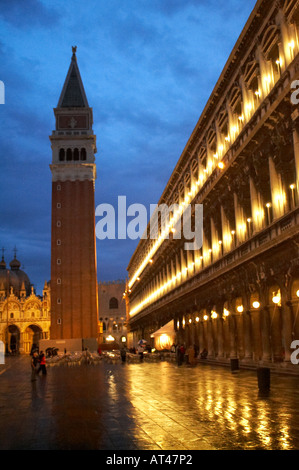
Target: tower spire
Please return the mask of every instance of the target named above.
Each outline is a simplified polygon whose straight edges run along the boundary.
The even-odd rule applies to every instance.
[[[72,55],[71,62],[63,88],[61,93],[57,107],[60,108],[84,107],[88,108],[89,106],[85,92],[79,69],[76,56],[77,46],[72,46]]]

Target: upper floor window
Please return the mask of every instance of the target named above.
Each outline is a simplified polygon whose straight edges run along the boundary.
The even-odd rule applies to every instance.
[[[109,309],[118,309],[118,300],[114,297],[112,297],[109,302]]]

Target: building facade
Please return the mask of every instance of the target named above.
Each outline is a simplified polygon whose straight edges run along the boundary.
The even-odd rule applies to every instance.
[[[278,367],[291,367],[292,342],[299,339],[299,255],[298,251],[299,155],[299,108],[296,91],[299,83],[299,2],[295,0],[272,1],[259,0],[245,26],[166,186],[158,204],[176,207],[164,221],[159,218],[159,238],[141,240],[128,265],[129,280],[126,295],[129,306],[129,342],[136,344],[140,338],[149,339],[152,333],[173,319],[177,342],[197,345],[200,350],[207,349],[209,360],[225,363],[234,358],[249,366],[265,363]],[[183,215],[195,227],[196,209],[200,204],[203,208],[202,245],[193,250],[185,248],[186,238],[177,236]]]
[[[51,340],[57,340],[97,338],[98,330],[98,299],[96,253],[94,187],[96,176],[95,154],[96,150],[96,137],[92,131],[93,119],[93,114],[86,97],[77,62],[75,47],[73,53],[69,70],[60,97],[58,104],[54,111],[57,126],[50,137],[52,152],[52,162],[50,166],[52,174],[52,228],[51,251],[51,296],[52,300],[51,321]]]
[[[45,283],[42,296],[37,296],[26,273],[20,269],[21,265],[19,261],[15,257],[10,263],[10,269],[7,267],[3,256],[0,265],[0,339],[5,345],[5,351],[8,353],[13,353],[30,354],[33,345],[37,345],[40,339],[48,339],[50,328],[50,311],[51,307],[50,290],[50,286],[46,281]]]
[[[121,280],[108,282],[99,282],[99,331],[100,335],[99,340],[99,344],[110,344],[119,347],[127,344],[126,312],[126,305],[124,297],[124,294],[126,286],[125,281]]]

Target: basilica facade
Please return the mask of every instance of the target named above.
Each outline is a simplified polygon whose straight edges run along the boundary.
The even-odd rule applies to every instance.
[[[130,344],[137,344],[140,337],[148,340],[153,332],[173,320],[177,343],[192,344],[207,352],[208,360],[224,365],[237,358],[244,366],[253,367],[262,363],[278,368],[292,367],[291,359],[294,340],[299,340],[299,235],[298,231],[299,175],[299,106],[298,102],[299,66],[299,2],[295,0],[272,1],[259,0],[245,26],[162,194],[158,204],[172,208],[166,218],[162,216],[158,219],[157,237],[141,240],[128,265],[129,280],[126,295],[129,311],[128,336]],[[182,220],[185,215],[195,231],[196,209],[199,205],[203,208],[202,243],[193,249],[186,249],[186,237],[180,236]]]
[[[3,256],[0,265],[0,339],[5,345],[6,353],[17,354],[30,354],[33,346],[38,345],[39,339],[48,339],[50,328],[50,286],[46,281],[45,283],[42,296],[37,296],[27,274],[21,269],[21,264],[15,257],[10,263],[8,268]]]

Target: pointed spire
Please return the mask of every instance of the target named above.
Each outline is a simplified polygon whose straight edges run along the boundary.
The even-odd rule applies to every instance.
[[[72,46],[72,55],[71,62],[65,82],[59,100],[57,107],[65,108],[80,107],[89,107],[85,92],[82,81],[77,62],[76,52],[77,50],[77,46]]]

